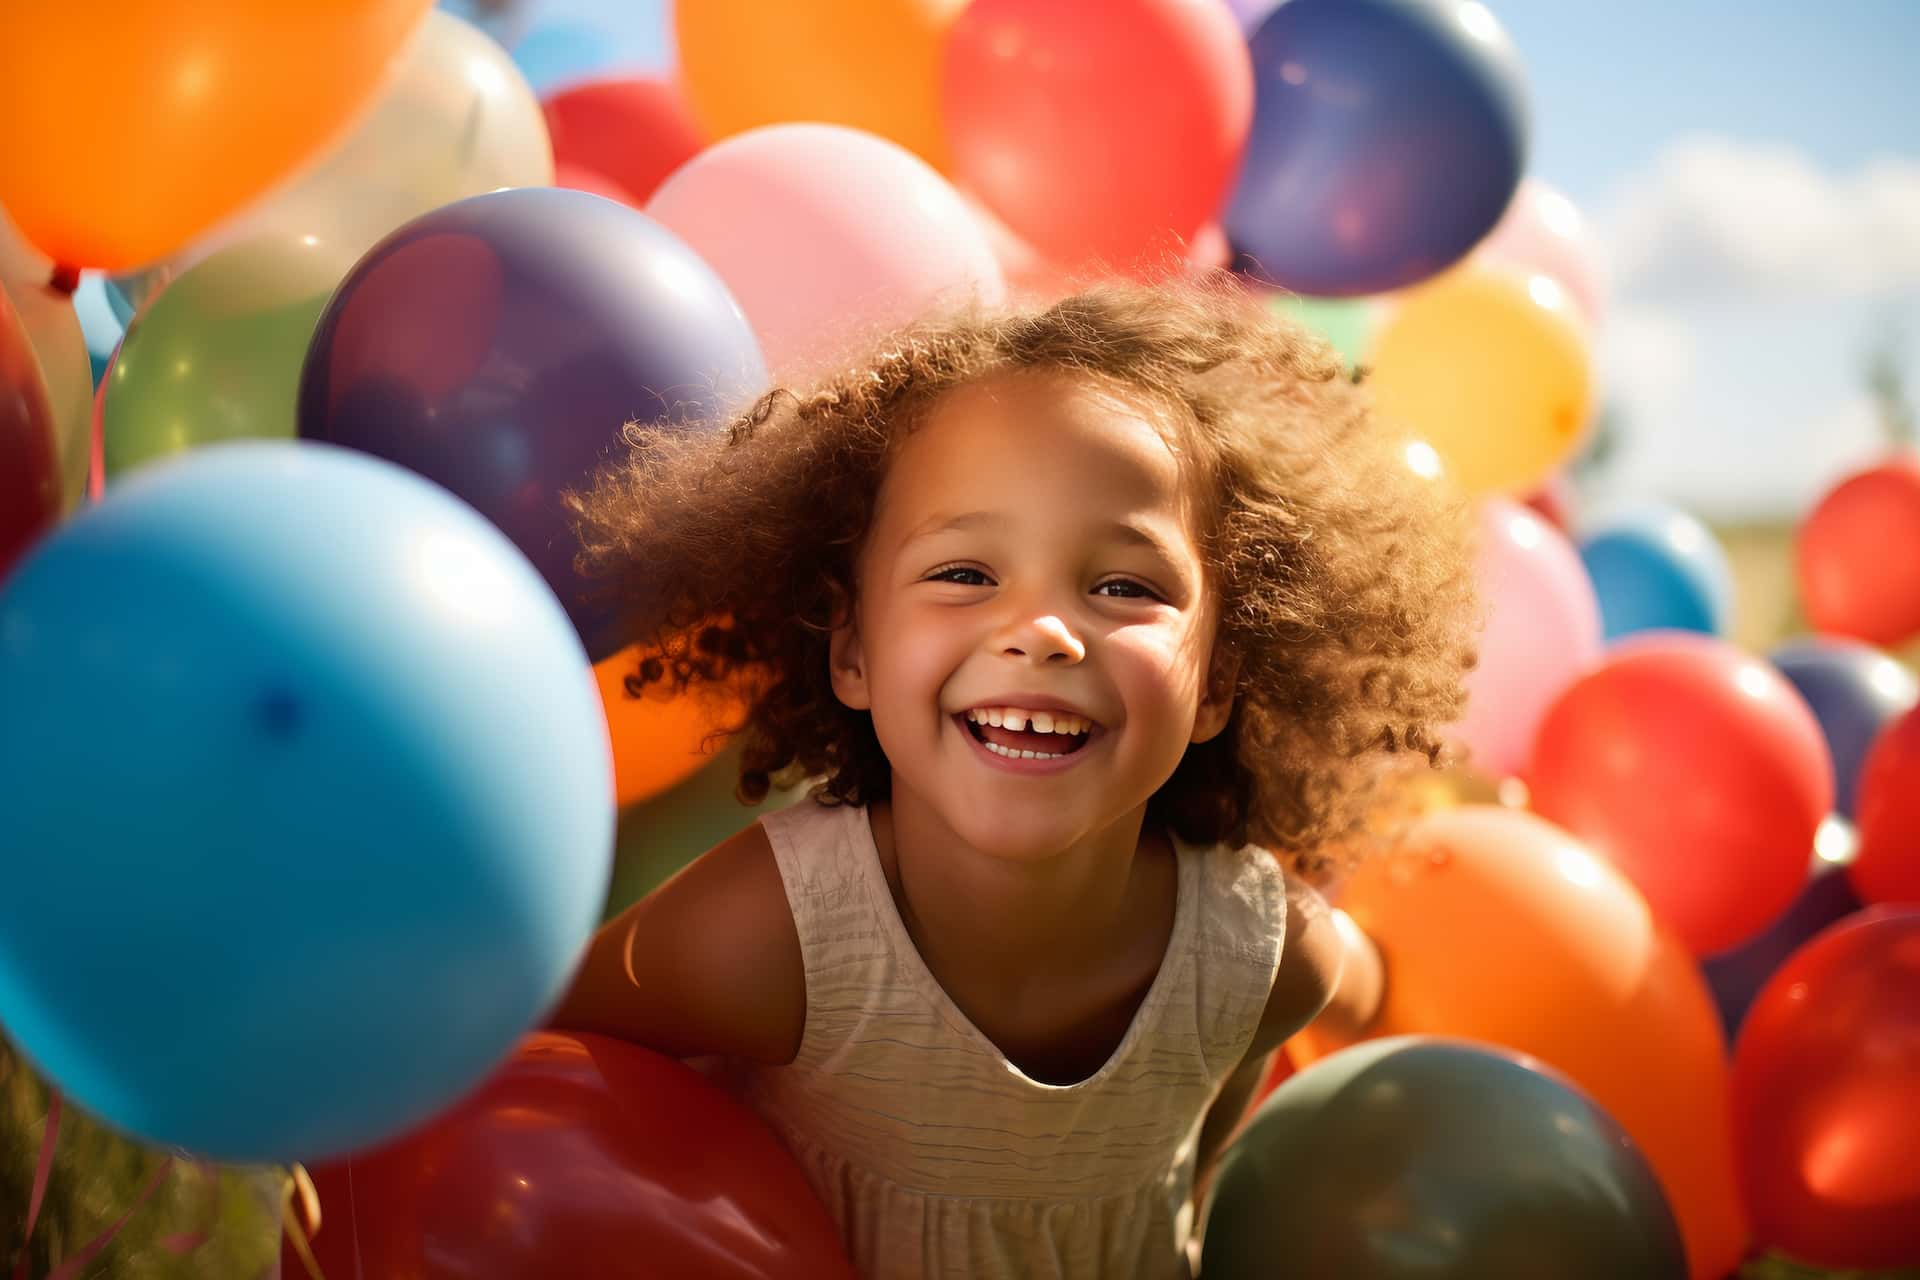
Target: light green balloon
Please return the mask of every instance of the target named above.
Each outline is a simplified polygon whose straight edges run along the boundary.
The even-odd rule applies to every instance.
[[[350,265],[337,252],[297,236],[274,236],[232,245],[200,263],[168,285],[133,318],[108,377],[102,415],[104,469],[109,479],[140,464],[209,443],[245,438],[293,439],[298,385],[306,350],[332,289]]]
[[[1275,313],[1315,333],[1330,343],[1351,368],[1360,365],[1368,354],[1377,325],[1377,306],[1368,299],[1320,298],[1276,292],[1267,300]]]
[[[610,919],[643,897],[710,848],[752,824],[761,815],[804,799],[808,787],[772,790],[758,806],[742,805],[735,797],[741,749],[736,742],[722,749],[711,762],[669,790],[634,804],[621,812],[617,830],[614,870],[604,917]]]

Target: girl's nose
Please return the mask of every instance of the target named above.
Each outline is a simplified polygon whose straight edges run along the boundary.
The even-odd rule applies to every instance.
[[[996,647],[1003,656],[1027,658],[1033,662],[1057,665],[1074,665],[1083,660],[1086,652],[1084,643],[1060,617],[1048,614],[1028,617],[1005,626],[995,640]]]

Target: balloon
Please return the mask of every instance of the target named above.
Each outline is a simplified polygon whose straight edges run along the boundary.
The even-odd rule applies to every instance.
[[[714,743],[724,741],[723,728],[744,722],[745,708],[742,699],[708,685],[675,694],[662,685],[649,685],[638,698],[625,691],[625,679],[638,672],[644,655],[638,648],[626,650],[596,665],[595,672],[614,750],[617,803],[623,808],[674,786],[711,761]]]
[[[1559,692],[1600,660],[1600,612],[1582,563],[1565,537],[1527,508],[1505,499],[1489,498],[1481,504],[1476,569],[1479,594],[1488,613],[1477,666],[1466,679],[1469,700],[1465,717],[1453,730],[1454,739],[1468,750],[1476,767],[1501,776],[1519,773],[1525,766],[1538,724]]]
[[[321,1269],[330,1277],[376,1276],[436,1280],[483,1276],[507,1280],[565,1275],[638,1280],[741,1280],[788,1277],[853,1280],[834,1226],[791,1157],[761,1121],[688,1066],[634,1045],[591,1034],[540,1032],[526,1038],[508,1063],[475,1094],[400,1142],[312,1170],[321,1203],[322,1225],[313,1242]],[[283,1275],[306,1274],[290,1247],[283,1255]]]
[[[374,99],[395,56],[428,10],[428,0],[304,0],[262,7],[248,0],[215,0],[183,6],[168,0],[130,0],[116,5],[106,28],[96,9],[59,0],[15,0],[9,10],[7,40],[0,44],[0,199],[28,241],[67,266],[127,270],[169,255],[291,173],[319,151]]]
[[[1731,626],[1734,578],[1725,552],[1715,535],[1693,515],[1662,504],[1639,504],[1588,525],[1580,540],[1580,554],[1598,597],[1606,638],[1611,641],[1629,633],[1657,630],[1683,630],[1725,635]]]
[[[1574,524],[1578,495],[1564,470],[1548,478],[1542,485],[1525,495],[1523,502],[1562,533],[1570,534]]]
[[[295,404],[302,364],[318,320],[337,281],[352,264],[331,248],[284,233],[230,246],[190,268],[135,315],[106,382],[102,414],[103,464],[106,478],[113,479],[142,464],[217,440],[294,438]]]
[[[1374,1035],[1435,1034],[1483,1041],[1534,1056],[1567,1075],[1632,1136],[1659,1177],[1681,1227],[1694,1280],[1721,1280],[1740,1262],[1747,1240],[1731,1159],[1725,1042],[1699,969],[1653,921],[1642,898],[1618,871],[1552,824],[1520,810],[1465,805],[1430,814],[1415,824],[1403,846],[1365,861],[1342,891],[1339,903],[1382,949],[1389,977],[1384,1008],[1371,1029]],[[1311,1027],[1288,1046],[1303,1069],[1344,1044]]]
[[[370,114],[293,186],[153,269],[116,281],[133,306],[144,306],[163,284],[226,245],[263,239],[300,242],[339,264],[329,287],[381,238],[410,219],[455,200],[505,187],[542,186],[553,181],[553,157],[539,104],[500,46],[473,26],[437,10],[428,16],[378,97]]]
[[[1566,291],[1590,327],[1600,321],[1603,311],[1603,287],[1597,252],[1579,211],[1563,193],[1536,178],[1524,178],[1501,220],[1477,250],[1488,262],[1529,274],[1547,275]]]
[[[941,47],[966,0],[815,0],[805,5],[765,5],[762,0],[675,0],[672,20],[679,54],[679,76],[695,114],[709,137],[723,138],[764,125],[808,121],[849,126],[894,141],[942,172],[949,166],[939,110]]]
[[[556,163],[553,186],[590,193],[638,209],[642,203],[624,188],[606,176],[576,165]]]
[[[1797,535],[1797,572],[1801,599],[1811,625],[1818,631],[1855,637],[1883,647],[1897,647],[1920,635],[1920,455],[1903,454],[1851,475],[1826,493],[1800,526]]]
[[[701,150],[704,140],[678,88],[665,78],[635,78],[582,83],[546,98],[542,104],[556,164],[588,170],[613,180],[635,205],[643,204],[669,175]]]
[[[1584,434],[1592,409],[1593,375],[1586,342],[1563,290],[1543,276],[1517,277],[1468,266],[1409,292],[1385,322],[1372,352],[1370,379],[1381,415],[1401,423],[1434,446],[1461,488],[1469,493],[1522,492],[1538,484],[1570,457]]]
[[[1481,1280],[1493,1276],[1551,1276],[1558,1280],[1685,1280],[1685,1254],[1672,1211],[1644,1157],[1610,1116],[1568,1081],[1536,1062],[1484,1046],[1424,1037],[1399,1037],[1352,1048],[1316,1064],[1280,1086],[1224,1154],[1207,1210],[1200,1271],[1210,1280],[1284,1276],[1300,1280]]]
[[[972,0],[954,24],[944,50],[940,103],[956,180],[982,199],[1014,231],[1047,257],[1073,267],[1089,260],[1150,275],[1214,216],[1239,164],[1253,111],[1253,83],[1245,39],[1225,7],[1182,0],[1063,0],[1038,6],[1026,0]]]
[[[93,384],[92,363],[71,288],[51,283],[55,267],[21,241],[4,211],[0,209],[0,282],[40,371],[52,417],[55,453],[60,475],[61,513],[71,512],[80,502],[85,484]]]
[[[1340,298],[1315,298],[1285,293],[1274,293],[1268,297],[1268,305],[1278,314],[1318,335],[1334,346],[1350,368],[1363,364],[1380,321],[1380,306],[1372,300]]]
[[[1773,668],[1724,643],[1703,637],[1657,637],[1615,650],[1557,698],[1539,727],[1526,776],[1534,809],[1594,846],[1640,887],[1657,917],[1698,956],[1726,950],[1755,936],[1786,909],[1802,887],[1816,831],[1833,805],[1833,773],[1818,725],[1803,700]]]
[[[55,416],[39,366],[22,325],[7,295],[0,291],[0,583],[5,581],[17,558],[58,520],[63,504],[63,486]]]
[[[1920,999],[1920,910],[1878,906],[1823,931],[1793,956],[1757,997],[1738,1042],[1734,1063],[1735,1128],[1742,1187],[1759,1239],[1809,1263],[1835,1268],[1895,1267],[1920,1259],[1920,1165],[1912,1158],[1920,1140]]]
[[[560,500],[563,491],[582,488],[615,448],[627,420],[694,423],[711,420],[760,390],[766,376],[745,316],[715,274],[678,238],[635,210],[583,193],[547,187],[492,192],[437,209],[397,230],[360,261],[338,287],[316,329],[302,376],[297,421],[300,436],[355,447],[400,463],[450,489],[496,523],[534,563],[568,609],[595,662],[622,648],[610,602],[585,600],[572,563],[579,547]]]
[[[1435,275],[1466,255],[1495,226],[1514,193],[1526,160],[1528,119],[1523,71],[1504,29],[1484,6],[1469,0],[1291,0],[1275,9],[1250,39],[1256,86],[1254,117],[1241,172],[1223,216],[1227,232],[1258,278],[1311,295],[1342,296],[1395,290]]]
[[[1858,779],[1858,853],[1848,872],[1855,891],[1867,902],[1920,904],[1920,710],[1910,710],[1888,723],[1871,747]]]
[[[1729,1039],[1736,1035],[1752,1003],[1764,984],[1801,945],[1821,930],[1860,909],[1861,905],[1839,864],[1815,854],[1806,884],[1789,908],[1762,933],[1737,948],[1704,959],[1702,967]]]
[[[1843,639],[1812,638],[1782,645],[1767,656],[1807,702],[1819,724],[1834,766],[1836,790],[1835,812],[1853,819],[1858,776],[1870,746],[1888,723],[1920,702],[1920,686],[1910,668],[1871,646]]]
[[[573,630],[525,559],[467,506],[399,468],[349,451],[283,441],[214,445],[144,471],[50,535],[0,590],[0,847],[35,853],[12,861],[0,909],[0,1021],[45,1074],[89,1110],[129,1134],[232,1161],[287,1162],[354,1149],[420,1122],[480,1080],[561,992],[600,912],[612,843],[611,765],[599,703]]]
[[[934,306],[1001,302],[1005,285],[991,248],[963,201],[940,176],[900,147],[870,135],[833,125],[793,124],[760,129],[713,145],[669,177],[646,206],[646,212],[693,247],[732,289],[759,339],[777,381],[808,375],[843,344],[915,319]]]

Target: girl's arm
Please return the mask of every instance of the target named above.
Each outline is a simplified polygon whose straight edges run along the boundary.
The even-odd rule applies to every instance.
[[[1308,1024],[1345,1043],[1359,1039],[1377,1015],[1384,997],[1386,971],[1378,948],[1344,911],[1330,909],[1316,890],[1289,875],[1287,883],[1288,918],[1283,951],[1260,1025],[1239,1067],[1227,1081],[1204,1120],[1197,1146],[1196,1200],[1204,1189],[1214,1160],[1237,1129],[1274,1050]]]
[[[780,1065],[791,1061],[798,1050],[805,1019],[804,969],[797,935],[768,837],[757,823],[709,851],[596,933],[568,991],[549,1022],[555,1029],[594,1032],[625,1039],[674,1056],[727,1054]]]

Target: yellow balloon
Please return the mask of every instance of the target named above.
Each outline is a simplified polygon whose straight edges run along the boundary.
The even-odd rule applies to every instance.
[[[1467,494],[1520,493],[1535,487],[1574,452],[1591,418],[1594,376],[1579,313],[1565,290],[1548,277],[1515,275],[1471,264],[1409,291],[1383,327],[1373,349],[1368,380],[1380,413],[1433,445],[1453,481]]]
[[[939,111],[941,47],[946,33],[966,0],[815,0],[802,4],[768,4],[763,0],[677,0],[674,15],[681,80],[697,119],[711,136],[720,138],[766,124],[794,121],[828,122],[858,128],[898,142],[943,172],[949,165]]]

